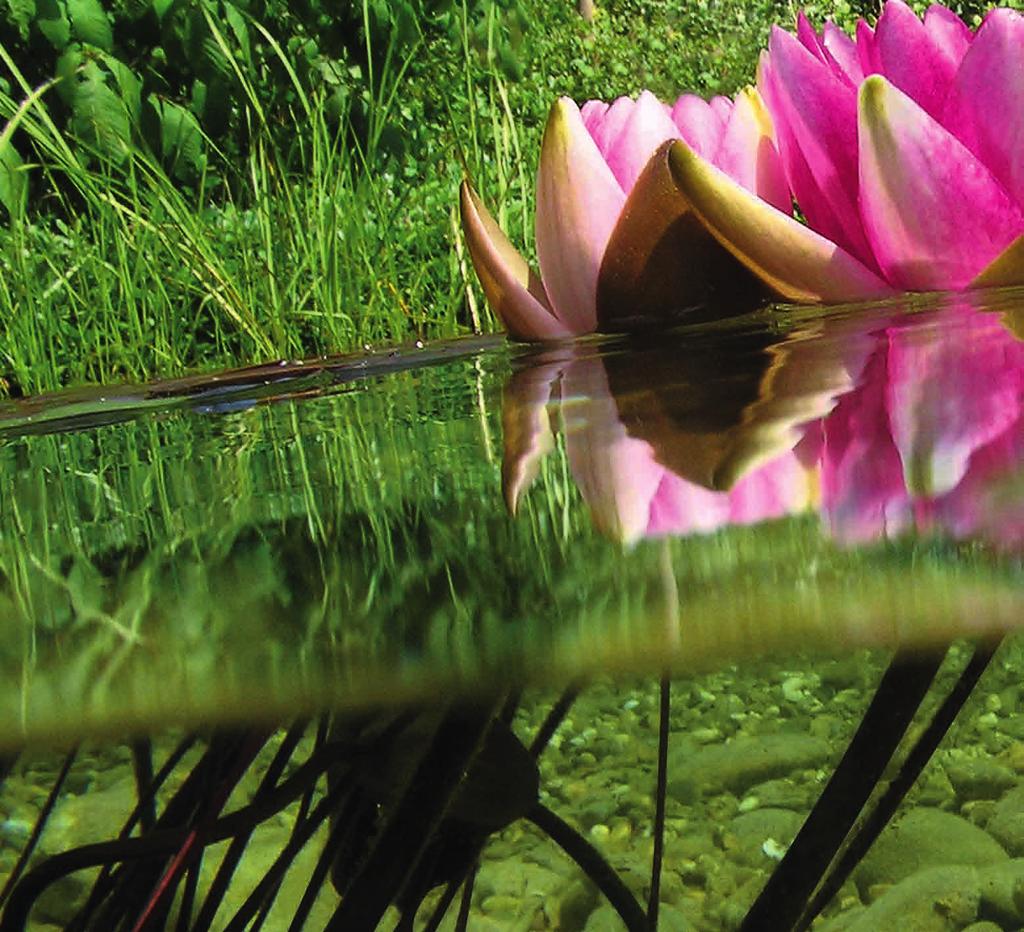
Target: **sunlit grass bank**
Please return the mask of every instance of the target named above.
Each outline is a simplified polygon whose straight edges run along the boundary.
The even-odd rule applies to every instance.
[[[253,361],[339,352],[361,346],[493,330],[495,323],[483,302],[475,300],[459,238],[453,193],[467,171],[516,243],[531,244],[533,170],[543,120],[553,96],[610,97],[648,87],[668,99],[683,91],[729,93],[750,80],[771,22],[790,22],[796,10],[781,0],[749,5],[736,0],[640,3],[629,0],[600,4],[593,23],[578,17],[575,3],[520,2],[525,28],[512,62],[496,40],[502,4],[464,6],[455,38],[424,38],[401,53],[378,56],[383,65],[367,81],[358,121],[325,94],[307,93],[292,52],[264,34],[292,86],[289,106],[270,111],[211,19],[210,27],[239,83],[235,104],[246,131],[244,148],[227,154],[208,141],[203,172],[185,184],[151,152],[126,144],[112,156],[91,151],[50,116],[51,88],[22,112],[16,138],[26,163],[13,169],[5,162],[0,182],[27,181],[25,209],[7,210],[0,232],[0,394],[26,394],[84,382],[151,378]],[[11,118],[33,88],[6,52],[0,113]],[[871,10],[845,3],[813,6],[811,14],[848,20]]]

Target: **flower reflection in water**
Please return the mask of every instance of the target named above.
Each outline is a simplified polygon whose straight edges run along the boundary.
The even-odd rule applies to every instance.
[[[745,336],[732,331],[690,341],[636,339],[603,352],[588,344],[548,349],[515,374],[506,387],[504,492],[514,512],[560,429],[571,471],[599,531],[630,545],[645,537],[698,533],[818,510],[826,530],[840,543],[860,543],[910,530],[1014,546],[1024,539],[1024,517],[1019,506],[1024,347],[998,314],[979,311],[960,298],[943,309],[909,316],[890,311],[835,317],[797,328],[783,337]]]

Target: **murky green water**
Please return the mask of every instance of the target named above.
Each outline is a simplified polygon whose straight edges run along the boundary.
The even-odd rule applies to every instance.
[[[3,907],[8,924],[35,871],[99,844],[111,862],[134,863],[113,841],[140,794],[139,755],[102,739],[154,734],[157,766],[185,729],[204,730],[161,796],[162,807],[232,733],[217,725],[275,726],[330,710],[384,712],[334,718],[331,734],[351,735],[335,763],[352,768],[345,810],[367,792],[370,824],[350,819],[356,837],[374,838],[373,819],[405,828],[395,780],[438,750],[442,711],[471,731],[511,694],[519,700],[508,736],[470,765],[454,808],[489,818],[468,928],[588,931],[623,927],[586,874],[553,845],[538,807],[548,807],[598,850],[640,904],[649,890],[661,673],[672,672],[661,927],[705,930],[738,929],[856,731],[872,693],[919,675],[935,649],[963,636],[989,645],[1024,619],[1021,554],[1024,543],[1024,347],[1015,334],[1024,295],[1010,293],[818,312],[781,309],[712,326],[526,348],[486,339],[10,402],[0,412],[0,750],[86,741],[47,825],[27,878]],[[1023,882],[1024,646],[1006,641],[957,724],[908,798],[904,819],[855,870],[826,910],[826,930],[911,927],[959,930],[977,917],[1016,929],[1024,915],[1013,892]],[[355,857],[349,888],[315,873],[332,823],[325,819],[283,886],[267,928],[287,928],[308,889],[318,897],[307,927],[324,927],[371,890],[388,857],[364,876]],[[0,796],[0,877],[11,877],[62,761],[44,753],[24,754]],[[271,818],[262,818],[211,928],[227,928],[304,819],[291,796]],[[77,871],[49,884],[33,907],[30,928],[53,932],[82,910],[96,872]],[[286,738],[251,727],[240,734],[259,748],[224,808],[238,821]],[[911,735],[921,735],[972,655],[964,641],[951,651]],[[533,769],[522,760],[563,688],[586,682]],[[199,899],[207,895],[228,842],[205,842]],[[899,692],[867,732],[869,747],[914,699]],[[327,726],[298,744],[299,772],[321,754]],[[407,716],[382,755],[363,734],[383,729]],[[314,767],[308,793],[319,808],[331,786]],[[494,800],[521,798],[504,817],[495,818]],[[871,752],[853,762],[868,775]]]
[[[486,340],[185,381],[10,403],[0,411],[0,730],[2,744],[179,724],[286,719],[328,707],[353,707],[524,682],[553,685],[600,671],[706,670],[757,655],[812,648],[838,656],[865,645],[922,646],[962,636],[998,635],[1024,618],[1019,551],[1024,538],[1023,351],[1012,329],[1022,297],[1008,293],[985,298],[820,312],[775,312],[709,327],[532,349]]]

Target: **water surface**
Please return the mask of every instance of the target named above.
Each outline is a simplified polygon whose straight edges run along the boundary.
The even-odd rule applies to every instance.
[[[832,310],[777,309],[713,325],[528,348],[485,339],[297,364],[288,363],[145,386],[112,387],[7,403],[0,413],[0,743],[196,723],[284,719],[330,706],[351,708],[527,682],[556,685],[600,671],[679,672],[810,648],[837,656],[866,645],[925,649],[963,635],[996,637],[1024,617],[1019,553],[1024,537],[1024,352],[1015,332],[1023,296],[1004,293]]]

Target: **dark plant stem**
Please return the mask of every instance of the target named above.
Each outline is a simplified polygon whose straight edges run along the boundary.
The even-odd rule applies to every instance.
[[[127,819],[118,836],[118,841],[128,838],[133,828],[141,819],[142,811],[151,804],[155,806],[155,795],[197,739],[195,735],[187,735],[174,749],[156,774],[149,782],[149,792],[139,800]],[[93,885],[86,903],[70,923],[66,932],[79,932],[86,927],[90,917],[110,891],[116,882],[114,871],[114,861],[104,863]]]
[[[580,692],[581,688],[579,683],[573,683],[565,690],[551,709],[534,737],[529,748],[529,753],[536,760],[547,746],[558,727],[565,717]]]
[[[418,762],[411,780],[389,816],[378,838],[345,892],[340,905],[327,926],[328,932],[356,932],[375,929],[388,905],[399,900],[404,887],[416,869],[448,806],[490,727],[498,708],[487,710],[453,708],[444,715],[429,746]]]
[[[628,932],[646,932],[648,927],[646,914],[618,875],[597,850],[557,814],[538,802],[525,817],[543,831],[571,857],[603,893],[625,924]]]
[[[135,740],[130,743],[138,803],[138,816],[141,833],[145,833],[152,830],[156,823],[156,800],[153,788],[154,777],[151,738],[144,737]]]
[[[252,823],[251,827],[235,836],[219,866],[196,920],[195,927],[201,929],[211,928],[214,918],[257,823]],[[306,728],[306,722],[301,722],[292,726],[285,735],[253,798],[254,803],[262,801],[273,791]]]
[[[921,735],[910,750],[901,768],[840,855],[835,867],[823,881],[796,924],[795,932],[807,929],[813,920],[835,895],[885,827],[948,731],[991,660],[995,648],[986,645],[976,648],[953,687]]]
[[[747,914],[740,928],[741,932],[784,932],[793,928],[888,765],[908,729],[942,662],[942,654],[917,657],[898,652],[887,669],[855,734],[826,787],[777,868]]]
[[[655,805],[651,882],[647,913],[649,929],[653,932],[657,929],[659,911],[661,874],[663,858],[667,787],[667,761],[668,755],[671,697],[671,685],[667,674],[662,676],[659,687],[659,732]]]
[[[475,860],[463,884],[459,912],[456,919],[455,932],[467,932],[469,920],[473,888],[478,867],[478,863]]]
[[[37,845],[58,798],[68,774],[77,755],[77,748],[73,748],[66,756],[44,804],[36,820],[30,835],[0,894],[0,909],[7,902],[26,867]]]

